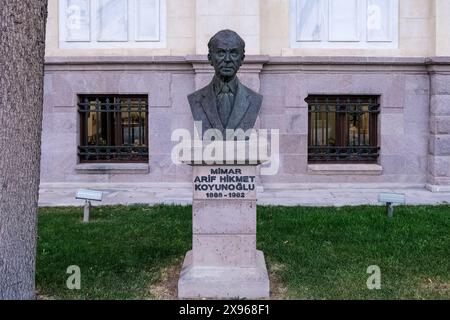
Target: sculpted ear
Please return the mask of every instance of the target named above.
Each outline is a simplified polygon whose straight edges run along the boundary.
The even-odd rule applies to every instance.
[[[210,62],[210,65],[213,65],[212,60],[211,53],[208,53],[207,57],[209,62]]]
[[[243,63],[245,59],[245,55],[243,52],[241,61],[240,65],[242,66]]]

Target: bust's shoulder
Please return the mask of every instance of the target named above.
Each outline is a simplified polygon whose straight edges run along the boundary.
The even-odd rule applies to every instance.
[[[241,83],[239,83],[242,89],[246,91],[246,93],[251,99],[258,100],[258,101],[263,99],[263,96],[257,92],[244,85]]]
[[[196,91],[195,91],[188,95],[188,97],[197,97],[206,95],[211,88],[212,88],[212,84],[211,83],[206,86]]]

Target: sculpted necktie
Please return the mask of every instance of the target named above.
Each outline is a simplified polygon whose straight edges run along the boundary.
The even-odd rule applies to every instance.
[[[233,104],[233,94],[230,89],[228,85],[229,84],[224,84],[221,91],[218,96],[219,106],[219,113],[220,119],[224,127],[226,127],[232,108]]]

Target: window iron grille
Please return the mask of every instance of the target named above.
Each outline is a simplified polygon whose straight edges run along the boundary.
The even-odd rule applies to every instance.
[[[78,110],[80,117],[80,144],[78,148],[78,155],[81,162],[148,162],[148,100],[147,96],[111,95],[84,95],[79,97]]]
[[[308,143],[308,162],[358,162],[375,163],[378,159],[379,155],[378,136],[378,117],[380,110],[379,99],[375,96],[323,96],[314,95],[308,96],[305,100],[308,104],[308,120],[309,124]]]

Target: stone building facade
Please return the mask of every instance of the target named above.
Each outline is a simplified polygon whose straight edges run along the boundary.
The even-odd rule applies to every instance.
[[[246,41],[246,60],[239,74],[241,82],[264,95],[258,127],[280,131],[280,167],[277,175],[262,176],[259,197],[265,203],[291,204],[300,203],[314,204],[314,200],[305,200],[304,190],[342,189],[359,191],[400,190],[420,190],[422,195],[450,192],[450,18],[450,2],[445,0],[234,0],[226,1],[204,0],[49,0],[41,170],[41,204],[72,204],[74,191],[80,188],[100,189],[106,192],[105,203],[128,203],[189,202],[191,195],[191,167],[173,164],[171,158],[171,132],[179,127],[193,130],[193,121],[186,95],[209,83],[213,71],[206,58],[208,40],[217,31],[227,28],[237,31]],[[85,128],[80,102],[84,97],[143,97],[147,100],[146,137],[147,156],[144,161],[88,161],[79,154]],[[370,136],[359,133],[370,128],[378,155],[372,160],[356,157],[351,161],[342,161],[334,157],[312,162],[311,150],[336,151],[337,132],[341,129],[346,150]],[[375,120],[347,114],[344,128],[338,129],[338,105],[351,97],[376,99],[378,107]],[[329,99],[334,113],[319,117],[320,125],[314,119],[312,98]],[[317,143],[317,133],[323,139],[324,125],[327,138],[325,144]],[[358,136],[350,143],[350,130],[358,131]],[[116,17],[113,24],[105,22],[110,15]]]

